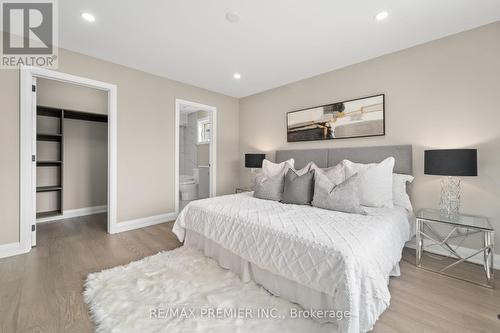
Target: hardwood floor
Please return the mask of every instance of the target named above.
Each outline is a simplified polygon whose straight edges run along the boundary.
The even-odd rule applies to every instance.
[[[421,269],[415,267],[415,251],[405,248],[401,265],[401,277],[391,278],[389,287],[391,294],[391,305],[382,315],[377,323],[373,332],[396,332],[401,333],[408,332],[448,332],[452,333],[483,332],[500,332],[500,321],[497,317],[500,313],[500,285],[499,270],[495,271],[496,279],[496,289],[490,289]]]
[[[38,225],[37,245],[30,253],[0,260],[0,332],[92,332],[94,327],[89,317],[87,307],[83,300],[83,284],[88,273],[128,263],[156,253],[163,250],[171,250],[181,245],[171,231],[172,223],[167,223],[150,227],[113,235],[106,234],[106,214],[100,214]]]
[[[94,328],[82,296],[83,284],[88,273],[128,263],[164,250],[176,249],[180,244],[171,231],[172,222],[114,235],[105,233],[105,214],[38,225],[38,246],[28,254],[0,260],[0,332],[92,332]],[[500,332],[500,320],[496,319],[500,311],[500,278],[497,270],[497,289],[492,290],[416,268],[414,264],[414,251],[406,250],[401,264],[402,276],[391,279],[390,286],[392,298],[390,308],[381,316],[373,332],[426,332]]]

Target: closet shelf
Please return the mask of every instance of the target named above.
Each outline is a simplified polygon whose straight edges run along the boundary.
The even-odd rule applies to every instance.
[[[37,140],[40,141],[61,141],[62,137],[62,134],[56,134],[42,133],[38,133],[37,136]]]
[[[36,188],[36,193],[47,192],[52,192],[57,194],[58,206],[58,210],[37,213],[37,218],[45,218],[60,215],[62,214],[63,200],[63,193],[64,189],[63,185],[64,155],[64,137],[65,133],[64,128],[64,122],[66,119],[108,123],[108,118],[107,114],[102,114],[57,108],[38,105],[37,108],[37,116],[46,117],[53,117],[51,123],[57,122],[59,130],[52,130],[58,133],[42,133],[38,132],[36,138],[38,142],[43,141],[52,141],[57,142],[58,155],[54,155],[56,160],[40,160],[36,161],[36,167],[57,167],[59,180],[53,182],[61,185],[54,186],[40,186]],[[49,119],[45,119],[44,121],[49,121]]]
[[[54,210],[56,211],[37,212],[36,215],[36,217],[37,219],[50,217],[60,215],[62,215],[62,212],[58,210]]]
[[[41,187],[37,187],[36,190],[37,194],[39,192],[43,192],[58,191],[62,190],[62,187],[60,186],[39,186]]]
[[[37,115],[40,116],[52,117],[61,118],[62,116],[62,111],[63,110],[54,108],[42,106],[37,106]]]
[[[60,166],[62,163],[62,161],[37,161],[37,166],[43,167],[48,166]]]
[[[108,121],[108,116],[104,114],[97,114],[85,112],[76,111],[64,110],[64,119],[71,119],[88,121],[101,122],[107,123]]]
[[[57,184],[50,186],[36,186],[36,193],[47,193],[56,196],[57,204],[56,209],[52,209],[51,211],[41,211],[36,214],[37,219],[44,218],[50,218],[55,216],[62,215],[63,203],[63,179],[64,141],[64,126],[65,110],[37,105],[37,121],[40,120],[38,116],[47,117],[53,117],[53,119],[44,119],[43,122],[49,122],[51,126],[41,132],[37,131],[36,135],[37,143],[51,141],[56,143],[57,154],[52,157],[36,158],[37,174],[41,171],[38,167],[55,167],[58,180],[55,180],[48,183]],[[58,125],[56,130],[54,124]]]

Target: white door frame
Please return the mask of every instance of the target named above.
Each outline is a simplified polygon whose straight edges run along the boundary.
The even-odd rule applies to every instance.
[[[31,229],[36,219],[36,178],[31,173],[36,164],[32,160],[32,156],[36,150],[34,146],[36,113],[32,104],[32,78],[40,78],[49,79],[106,91],[108,95],[108,208],[107,233],[113,233],[116,228],[117,219],[116,203],[117,195],[117,90],[116,85],[60,72],[37,67],[22,66],[20,72],[20,230],[20,244],[23,252],[29,252],[31,248]]]
[[[216,196],[216,158],[217,136],[217,111],[216,107],[180,99],[176,99],[175,102],[175,187],[174,185],[175,211],[177,215],[179,212],[179,183],[180,161],[180,150],[179,148],[180,140],[179,136],[180,132],[180,109],[181,105],[186,105],[199,108],[204,111],[208,111],[211,123],[211,139],[209,147],[209,159],[210,166],[209,170],[210,176],[210,197]]]

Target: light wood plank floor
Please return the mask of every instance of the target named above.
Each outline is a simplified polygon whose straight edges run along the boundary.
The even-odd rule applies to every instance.
[[[109,236],[105,231],[105,214],[38,225],[38,246],[28,254],[0,260],[0,332],[92,332],[94,328],[82,296],[84,279],[88,273],[128,263],[164,250],[171,250],[181,245],[171,231],[172,222]],[[405,250],[401,277],[391,279],[390,288],[392,296],[391,305],[376,324],[374,332],[500,332],[500,321],[496,318],[500,311],[500,278],[497,270],[497,290],[492,290],[419,269],[413,265],[414,251]]]

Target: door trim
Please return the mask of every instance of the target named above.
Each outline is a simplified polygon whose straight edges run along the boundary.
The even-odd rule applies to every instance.
[[[30,252],[31,246],[31,226],[36,217],[36,209],[33,193],[37,182],[31,175],[33,164],[32,160],[34,132],[34,110],[32,104],[32,81],[34,77],[54,80],[106,91],[108,95],[108,214],[107,229],[108,233],[115,233],[117,221],[117,86],[109,83],[37,67],[21,66],[20,73],[20,211],[19,236],[22,253]]]

